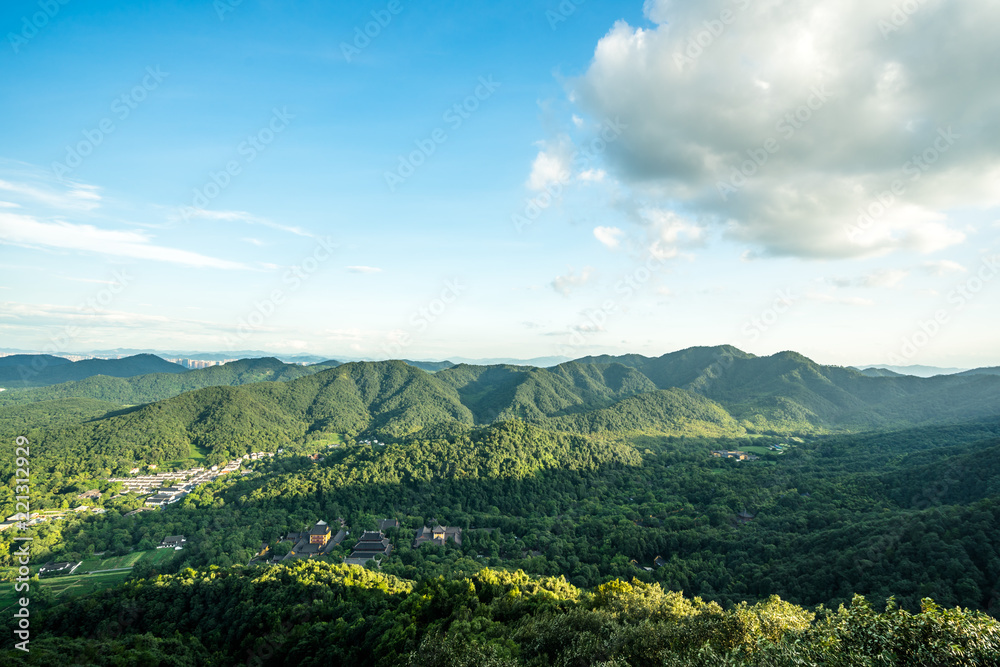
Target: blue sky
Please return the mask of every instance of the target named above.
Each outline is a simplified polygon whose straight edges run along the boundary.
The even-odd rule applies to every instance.
[[[423,358],[662,353],[689,346],[728,343],[761,355],[792,348],[825,363],[910,363],[967,366],[999,364],[996,259],[1000,244],[997,49],[986,29],[999,10],[983,0],[952,7],[931,2],[911,15],[893,16],[892,2],[844,2],[835,12],[797,1],[632,2],[410,3],[240,2],[17,2],[0,8],[0,309],[0,346],[63,353],[113,347],[308,352],[332,357]]]

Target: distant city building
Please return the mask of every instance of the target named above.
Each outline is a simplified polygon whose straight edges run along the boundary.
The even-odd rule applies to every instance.
[[[238,359],[212,360],[208,360],[184,358],[170,358],[165,360],[177,364],[189,369],[201,369],[221,365],[235,361]]]

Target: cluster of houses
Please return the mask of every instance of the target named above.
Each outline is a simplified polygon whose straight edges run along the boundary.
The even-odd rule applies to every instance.
[[[278,542],[291,542],[293,546],[287,554],[271,556],[266,562],[274,564],[296,558],[307,558],[331,554],[334,548],[344,543],[349,534],[343,519],[338,519],[339,528],[335,534],[330,525],[321,520],[301,532],[291,532],[281,538]],[[385,531],[400,528],[399,520],[392,518],[379,520],[377,530],[365,530],[357,540],[348,556],[344,559],[345,564],[364,565],[370,561],[380,562],[392,554],[393,546]],[[462,544],[462,528],[436,525],[432,527],[423,526],[418,532],[413,542],[414,549],[428,543],[444,546],[450,541],[459,546]],[[264,542],[258,556],[265,557],[270,549]]]
[[[182,550],[183,546],[187,541],[183,535],[177,535],[173,536],[167,536],[157,547],[158,549],[165,548],[177,550]]]
[[[125,489],[120,495],[131,493],[138,495],[160,494],[173,495],[183,495],[198,485],[212,481],[219,476],[235,471],[239,466],[239,460],[227,463],[224,467],[212,466],[208,469],[201,467],[171,472],[165,472],[135,477],[119,478],[109,478],[109,482],[118,482],[124,485]],[[154,504],[168,504],[164,502]],[[168,483],[172,486],[163,486]]]
[[[274,564],[296,558],[309,558],[331,554],[334,548],[344,543],[350,533],[343,519],[337,519],[338,529],[336,534],[327,522],[320,520],[301,532],[291,532],[281,538],[278,542],[291,542],[293,546],[287,554],[271,556],[266,562]],[[393,546],[383,531],[400,527],[397,519],[384,519],[379,522],[379,529],[371,531],[365,530],[354,545],[349,556],[344,561],[348,564],[364,565],[370,560],[380,561],[392,553]],[[270,549],[265,542],[261,547],[260,556],[265,556]]]
[[[740,461],[752,461],[760,459],[756,455],[741,451],[735,450],[736,451],[722,450],[714,450],[711,453],[713,457],[718,457]]]
[[[215,465],[208,468],[199,467],[185,470],[124,478],[110,478],[109,481],[122,483],[125,487],[125,491],[113,497],[117,497],[132,493],[151,496],[143,503],[148,507],[153,508],[175,503],[199,485],[213,481],[219,476],[235,472],[244,461],[254,461],[275,456],[271,452],[254,452],[227,463],[222,466]],[[96,493],[100,496],[99,492],[92,490],[88,494]],[[137,473],[138,468],[132,470]]]

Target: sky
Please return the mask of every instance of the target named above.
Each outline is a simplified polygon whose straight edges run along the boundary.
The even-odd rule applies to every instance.
[[[0,347],[61,353],[114,348],[225,351],[252,349],[356,358],[536,357],[634,353],[656,355],[696,345],[729,344],[760,356],[793,349],[824,364],[1000,366],[1000,43],[994,38],[1000,7],[994,0],[862,0],[552,1],[423,3],[236,0],[116,3],[85,0],[8,0],[0,8]]]

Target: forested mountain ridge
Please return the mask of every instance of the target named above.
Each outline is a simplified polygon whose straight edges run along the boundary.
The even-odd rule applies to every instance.
[[[756,357],[729,346],[692,348],[654,358],[631,355],[620,357],[586,357],[576,362],[597,364],[620,363],[636,368],[661,388],[679,387],[701,394],[722,404],[737,418],[759,423],[761,419],[779,424],[799,423],[799,428],[809,425],[825,428],[847,428],[856,430],[989,416],[1000,411],[1000,378],[990,375],[988,380],[976,384],[971,375],[939,376],[924,378],[909,376],[870,377],[852,368],[820,365],[795,352],[782,352],[766,357]]]
[[[659,390],[678,389],[705,397],[721,405],[745,430],[765,432],[857,430],[979,418],[1000,410],[1000,376],[987,372],[925,378],[910,376],[873,376],[848,368],[820,365],[792,351],[759,358],[729,346],[691,348],[653,358],[636,355],[587,357],[548,368],[506,365],[488,366],[459,365],[438,367],[419,382],[413,374],[414,390],[395,397],[392,391],[376,400],[366,388],[379,371],[365,379],[365,369],[389,362],[356,362],[346,365],[357,378],[356,388],[346,393],[353,394],[360,390],[365,408],[353,407],[354,415],[337,428],[356,433],[358,423],[387,435],[403,434],[434,423],[426,419],[414,419],[415,413],[436,413],[438,418],[480,425],[499,419],[519,418],[534,422],[608,408],[626,398]],[[167,399],[187,391],[212,386],[238,386],[263,382],[296,380],[328,370],[332,365],[298,366],[265,357],[180,373],[143,375],[127,378],[97,376],[71,383],[7,392],[0,396],[0,406],[64,398],[90,398],[125,406]],[[314,408],[311,413],[319,421],[332,416]],[[409,405],[398,413],[392,402]],[[652,426],[638,425],[635,430],[649,430]],[[414,369],[413,362],[398,362]]]
[[[0,385],[10,388],[31,387],[42,386],[78,380],[97,375],[104,375],[114,377],[130,377],[153,373],[184,373],[188,371],[184,367],[151,354],[140,354],[119,359],[88,359],[72,362],[67,359],[50,355],[12,355],[4,358],[4,363],[0,364]]]
[[[235,384],[239,386],[210,386],[130,409],[96,414],[98,404],[89,404],[89,421],[49,420],[27,433],[51,455],[59,451],[60,467],[85,459],[172,460],[188,458],[191,446],[206,450],[214,462],[252,451],[340,436],[371,435],[385,439],[407,437],[428,428],[483,425],[516,418],[556,431],[617,436],[636,434],[727,437],[755,433],[789,434],[860,431],[925,423],[943,423],[982,418],[1000,413],[1000,377],[990,375],[917,377],[868,377],[852,369],[819,365],[790,351],[761,359],[730,347],[695,348],[653,359],[632,355],[622,358],[623,364],[609,358],[589,358],[549,368],[456,365],[430,374],[402,361],[356,362],[328,368],[290,366],[273,359],[248,360],[178,375],[157,375],[118,380],[126,388],[102,393],[109,404],[144,393],[177,390],[179,382]],[[6,420],[6,408],[0,409],[0,430],[21,433],[24,427],[15,415]],[[105,378],[90,378],[89,383],[107,383]],[[56,392],[58,386],[30,391]],[[57,411],[59,403],[38,409]]]
[[[129,377],[113,377],[105,375],[96,375],[80,380],[40,387],[3,392],[0,396],[0,406],[68,398],[88,398],[124,405],[144,404],[166,399],[188,391],[211,386],[233,386],[268,381],[286,381],[313,374],[340,365],[335,360],[308,366],[284,363],[274,358],[244,359],[206,368],[166,373],[150,373]]]

